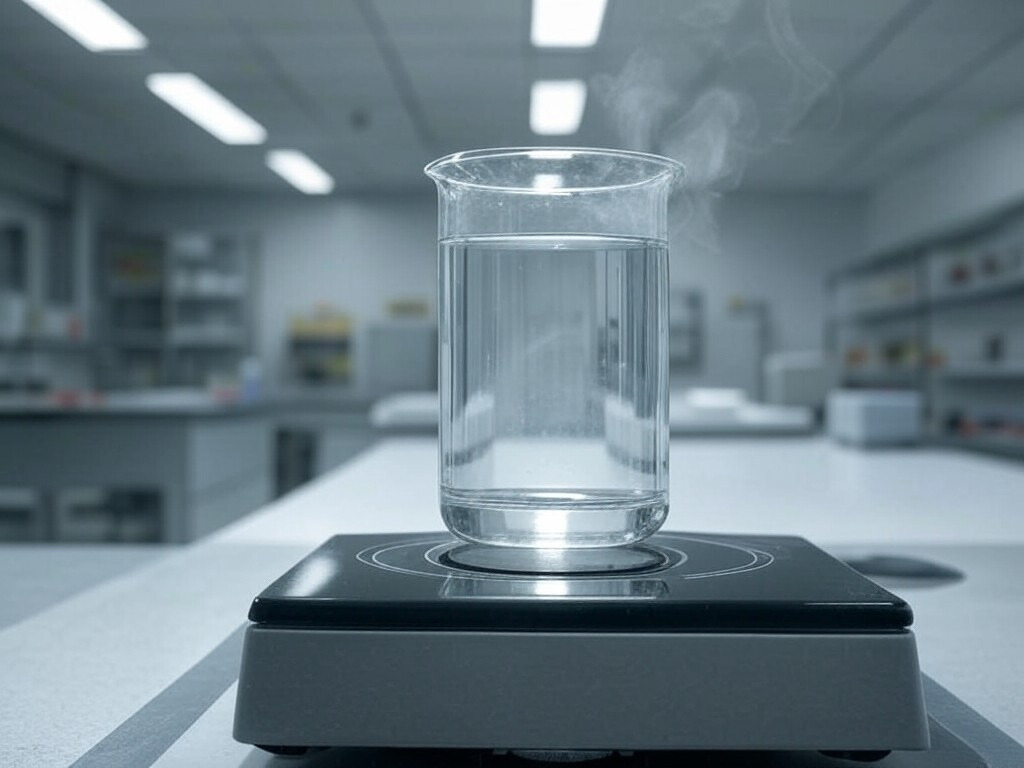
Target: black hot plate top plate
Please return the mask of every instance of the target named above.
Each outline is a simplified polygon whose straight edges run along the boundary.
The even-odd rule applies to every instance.
[[[267,588],[253,602],[248,618],[257,623],[270,626],[381,630],[656,632],[704,631],[827,632],[884,632],[905,630],[913,621],[908,604],[800,537],[660,533],[643,544],[657,556],[636,558],[647,566],[615,573],[539,574],[460,567],[449,553],[461,544],[445,533],[393,535],[341,535],[331,538]]]

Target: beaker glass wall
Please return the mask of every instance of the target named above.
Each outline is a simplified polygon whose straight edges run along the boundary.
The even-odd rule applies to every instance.
[[[426,167],[439,189],[440,494],[442,518],[451,531],[463,539],[484,544],[554,548],[618,546],[639,541],[660,528],[668,512],[668,279],[667,202],[670,189],[681,168],[673,161],[651,155],[603,149],[491,149],[451,155]]]

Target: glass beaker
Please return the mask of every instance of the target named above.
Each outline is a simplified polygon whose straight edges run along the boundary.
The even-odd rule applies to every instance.
[[[668,278],[667,207],[669,191],[682,166],[670,159],[636,152],[567,148],[510,148],[461,152],[434,161],[424,170],[437,184],[439,201],[439,269],[440,507],[445,524],[457,537],[481,544],[560,549],[627,545],[647,537],[662,525],[668,512]]]

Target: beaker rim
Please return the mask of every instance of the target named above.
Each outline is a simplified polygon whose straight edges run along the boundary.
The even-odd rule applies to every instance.
[[[445,182],[459,186],[513,193],[556,194],[608,191],[672,181],[684,174],[684,165],[673,159],[655,154],[631,150],[589,147],[545,146],[521,146],[474,149],[452,153],[432,161],[424,167],[424,173],[437,182]],[[464,172],[460,174],[450,172],[456,169],[466,170],[466,165],[491,161],[513,161],[519,158],[538,162],[538,169],[545,163],[551,164],[550,169],[567,168],[572,161],[598,159],[617,164],[619,171],[628,167],[632,174],[605,177],[606,181],[589,180],[585,183],[551,187],[539,187],[534,183],[528,184],[518,183],[514,175],[506,173],[502,179],[477,180]],[[537,174],[532,174],[535,183]]]

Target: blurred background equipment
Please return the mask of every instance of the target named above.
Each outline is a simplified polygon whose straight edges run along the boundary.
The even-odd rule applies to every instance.
[[[429,304],[423,299],[401,299],[388,302],[387,319],[375,322],[368,327],[366,339],[368,360],[367,379],[369,390],[377,394],[437,390],[437,322],[429,313]]]
[[[700,291],[682,288],[673,288],[670,293],[669,312],[669,360],[670,374],[698,369],[702,363],[701,356],[701,349],[703,341],[702,306],[702,297]]]
[[[827,423],[831,437],[840,443],[862,447],[881,446],[913,446],[922,439],[922,398],[918,392],[910,391],[876,390],[836,390],[830,393],[828,401]]]
[[[353,373],[352,356],[352,319],[348,314],[337,311],[328,304],[317,305],[311,314],[293,316],[290,325],[289,352],[293,374],[296,381],[306,384],[349,384]]]
[[[1024,58],[1024,5],[1003,0],[866,3],[757,0],[719,3],[599,2],[566,16],[541,2],[457,3],[434,7],[388,0],[302,6],[243,2],[90,2],[71,14],[57,2],[2,2],[0,98],[0,426],[44,452],[79,447],[38,481],[24,447],[14,450],[3,480],[21,536],[56,536],[63,495],[93,488],[103,501],[127,488],[160,488],[163,532],[190,530],[189,510],[234,487],[236,500],[202,514],[223,522],[244,498],[284,493],[346,461],[380,436],[432,430],[437,382],[435,199],[422,166],[446,152],[489,146],[608,146],[661,152],[682,160],[687,171],[670,208],[669,356],[672,434],[679,437],[816,436],[830,392],[911,393],[920,398],[919,444],[1024,457],[1024,107],[1018,81]],[[245,433],[258,422],[266,434],[248,438],[244,472],[215,473],[223,488],[201,502],[180,471],[169,485],[166,469],[193,456],[213,425]],[[151,417],[161,426],[139,436],[150,446],[126,455],[164,469],[116,483],[119,444],[130,424]],[[259,492],[241,476],[258,468],[274,480]],[[171,440],[163,428],[176,418],[192,426]],[[106,456],[102,483],[81,469]]]
[[[109,235],[105,243],[101,279],[100,305],[103,316],[100,385],[109,388],[172,386],[216,387],[237,385],[240,363],[250,353],[256,309],[249,304],[256,293],[255,278],[257,256],[254,244],[243,237],[192,232],[167,235]]]
[[[764,361],[765,395],[766,402],[786,406],[800,406],[812,409],[818,414],[822,412],[828,392],[833,382],[833,375],[830,364],[821,350],[799,350],[797,351],[779,352],[768,355]]]

